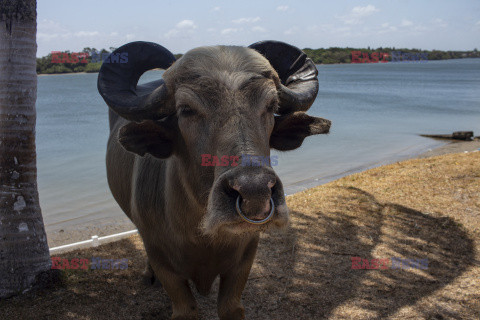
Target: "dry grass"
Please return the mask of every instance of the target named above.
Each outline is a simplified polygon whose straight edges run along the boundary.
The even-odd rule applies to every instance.
[[[480,261],[479,257],[480,237],[480,152],[464,154],[455,154],[398,163],[349,176],[328,184],[302,192],[288,199],[293,221],[291,228],[286,233],[270,233],[263,236],[258,254],[243,296],[247,319],[476,319],[480,318]],[[69,258],[99,256],[107,258],[129,258],[128,270],[66,271],[63,283],[53,288],[0,302],[1,317],[5,319],[168,319],[172,307],[163,288],[147,287],[139,281],[145,262],[145,255],[141,241],[136,235],[127,239],[97,248],[72,252],[63,256]],[[366,259],[399,257],[408,258],[429,258],[429,269],[351,270],[351,256],[358,256]],[[215,291],[208,297],[197,296],[203,319],[216,319]]]

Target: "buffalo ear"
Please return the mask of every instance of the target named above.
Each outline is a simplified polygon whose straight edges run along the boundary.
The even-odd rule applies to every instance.
[[[294,150],[301,146],[305,138],[311,135],[322,134],[328,133],[331,125],[331,121],[321,118],[310,116],[303,112],[296,112],[291,114],[280,116],[275,116],[275,124],[270,139],[270,147],[282,151]]]
[[[143,156],[147,153],[155,157],[164,159],[169,157],[173,153],[174,147],[174,136],[172,128],[164,121],[158,121],[146,120],[139,123],[135,122],[131,122],[119,129],[118,139],[121,145],[128,151]]]

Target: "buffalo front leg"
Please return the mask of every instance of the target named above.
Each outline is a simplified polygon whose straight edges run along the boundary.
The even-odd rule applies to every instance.
[[[172,320],[197,320],[199,316],[198,313],[198,307],[187,280],[170,271],[158,264],[150,260],[150,264],[153,269],[155,275],[161,283],[172,301],[172,310],[173,308]]]
[[[155,275],[155,273],[152,268],[148,259],[148,257],[146,263],[146,267],[142,275],[142,281],[145,285],[149,286],[160,287],[162,286],[160,281],[159,280]]]
[[[240,264],[220,276],[220,285],[218,297],[218,315],[221,320],[239,320],[245,318],[245,312],[241,301],[241,297],[250,273],[257,248],[258,238],[250,243],[245,252],[244,257]]]
[[[147,264],[145,269],[143,273],[142,274],[142,279],[145,285],[153,285],[155,282],[156,278],[153,270],[147,257],[146,264]]]

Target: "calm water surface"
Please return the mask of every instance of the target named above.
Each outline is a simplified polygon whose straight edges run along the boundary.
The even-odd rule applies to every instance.
[[[418,136],[419,133],[449,133],[460,130],[471,130],[480,135],[480,59],[463,59],[444,61],[430,61],[426,63],[351,64],[318,66],[320,86],[318,98],[309,111],[311,115],[325,117],[333,122],[330,134],[307,138],[301,148],[294,151],[271,153],[278,156],[278,165],[274,168],[283,181],[287,193],[292,193],[361,169],[395,161],[422,152],[439,145],[436,141]],[[38,178],[41,207],[46,225],[49,230],[58,229],[68,224],[80,224],[111,217],[125,217],[114,201],[107,186],[104,160],[108,133],[107,107],[96,90],[97,74],[38,76],[37,125]],[[142,76],[141,83],[158,79],[163,72],[151,71]]]

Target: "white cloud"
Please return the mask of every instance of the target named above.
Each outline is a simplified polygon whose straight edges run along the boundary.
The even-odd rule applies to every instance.
[[[211,10],[216,11],[220,11],[221,8],[218,6],[215,7]]]
[[[264,28],[260,26],[255,26],[251,28],[251,31],[256,32],[264,33],[267,32],[267,29]]]
[[[389,32],[393,32],[397,30],[397,27],[393,26],[392,25],[391,27],[389,23],[385,23],[381,24],[381,29],[378,30],[378,34],[384,34]]]
[[[117,36],[118,36],[118,32],[112,32],[111,31],[110,36],[114,36],[112,37]]]
[[[439,18],[437,18],[433,20],[433,22],[436,26],[441,27],[447,27],[448,25],[445,21]]]
[[[90,37],[96,37],[100,36],[100,32],[96,31],[80,31],[72,33],[71,31],[57,22],[46,19],[42,19],[38,24],[37,31],[38,29],[37,35],[37,39],[41,41],[50,41],[54,39],[65,39],[73,37],[81,38]],[[55,33],[51,32],[55,30]]]
[[[125,36],[127,40],[133,40],[135,38],[135,34],[128,34]]]
[[[64,27],[57,22],[51,20],[45,19],[42,20],[38,22],[37,31],[41,33],[52,33],[50,32],[55,31],[58,33],[64,33],[70,31]]]
[[[223,29],[221,32],[222,35],[226,35],[238,32],[244,29],[240,28],[241,29],[236,28],[225,28],[227,29]]]
[[[475,25],[478,26],[480,26],[480,20],[478,21],[477,21]]]
[[[401,22],[400,26],[402,27],[406,27],[414,25],[413,24],[413,22],[409,20],[405,19],[404,18]]]
[[[374,7],[376,6],[370,5],[366,5],[368,6],[362,7],[358,6],[353,8],[351,12],[354,14],[361,16],[366,16],[370,15],[375,12],[377,12],[380,10]]]
[[[79,37],[85,37],[98,36],[99,34],[99,32],[97,31],[90,32],[86,31],[80,31],[75,33],[74,32],[74,36]]]
[[[170,30],[164,34],[164,37],[167,38],[172,38],[178,35],[179,33],[180,32],[176,29],[172,29]]]
[[[183,20],[178,23],[177,22],[176,28],[181,29],[196,29],[197,27],[194,22],[193,20]]]
[[[353,8],[347,15],[341,16],[337,16],[337,18],[344,22],[346,24],[354,25],[363,23],[363,20],[367,17],[379,11],[375,6],[372,5],[368,5],[363,7],[359,6]]]
[[[289,8],[290,7],[286,5],[283,5],[279,6],[275,9],[278,11],[287,11]]]
[[[163,35],[167,38],[180,37],[188,38],[189,37],[193,34],[195,29],[197,29],[197,25],[195,24],[193,20],[182,20],[176,24],[175,28],[171,29]]]
[[[299,28],[295,26],[293,27],[288,29],[284,31],[284,34],[287,35],[292,35],[298,32]]]
[[[238,24],[252,23],[259,22],[261,20],[260,17],[249,17],[245,18],[241,18],[234,20],[232,20],[233,23]]]
[[[39,21],[37,27],[37,39],[41,40],[50,41],[50,40],[58,38],[67,34],[70,36],[71,32],[57,22],[50,20],[46,19],[42,19],[44,20]],[[55,33],[52,32],[55,31]]]
[[[48,41],[59,37],[59,34],[42,33],[37,33],[37,39],[39,40],[43,40]]]
[[[427,28],[427,27],[420,25],[416,25],[418,26],[414,26],[413,29],[415,31],[421,32],[430,30],[432,28]]]

